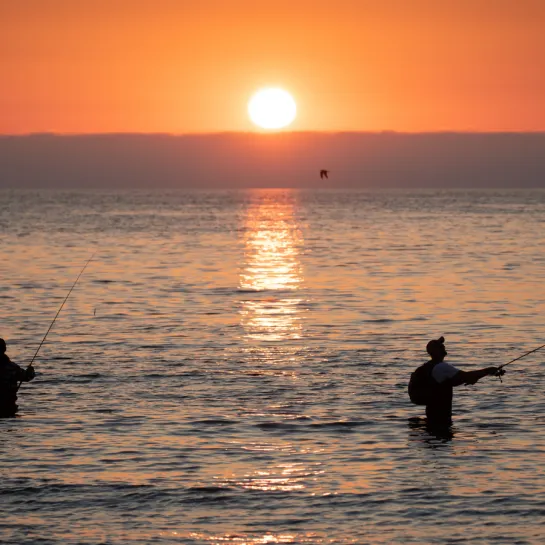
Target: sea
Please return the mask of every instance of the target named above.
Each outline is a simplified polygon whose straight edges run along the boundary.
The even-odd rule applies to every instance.
[[[427,360],[426,342],[444,335],[450,363],[466,371],[504,364],[545,344],[545,190],[311,190],[271,189],[209,192],[148,190],[144,191],[0,191],[0,336],[6,340],[10,358],[25,368],[33,358],[37,377],[20,388],[18,417],[0,420],[0,542],[4,545],[82,545],[459,544],[545,544],[545,348],[508,365],[502,381],[492,376],[454,390],[454,425],[448,434],[426,429],[423,407],[411,404],[406,390],[411,371]]]

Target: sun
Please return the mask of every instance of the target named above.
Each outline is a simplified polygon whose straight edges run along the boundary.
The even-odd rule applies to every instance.
[[[280,88],[266,88],[258,91],[253,95],[248,104],[248,111],[250,118],[254,124],[264,129],[279,129],[287,126],[295,120],[297,108],[295,101],[288,92]]]

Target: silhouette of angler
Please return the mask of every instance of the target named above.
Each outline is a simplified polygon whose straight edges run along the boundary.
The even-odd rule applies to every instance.
[[[460,370],[444,361],[447,354],[444,344],[444,337],[430,341],[425,348],[432,359],[416,369],[411,375],[408,388],[411,401],[418,405],[426,405],[427,424],[436,427],[449,427],[452,423],[452,413],[453,387],[461,385],[472,385],[485,376],[502,376],[506,371],[497,367],[490,367],[468,372]]]
[[[9,357],[5,354],[6,350],[6,344],[4,339],[0,339],[0,417],[13,417],[17,411],[18,407],[16,403],[18,386],[19,382],[28,382],[34,379],[35,375],[34,367],[30,366],[25,370],[11,361]]]
[[[320,177],[321,179],[325,178],[328,179],[328,175],[329,171],[327,170],[322,169],[321,171],[320,169]]]

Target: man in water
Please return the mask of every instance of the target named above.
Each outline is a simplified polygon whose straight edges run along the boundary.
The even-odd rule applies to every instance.
[[[34,367],[30,366],[25,370],[11,361],[9,357],[5,354],[6,350],[6,344],[4,339],[0,339],[0,417],[13,417],[17,411],[18,407],[16,403],[18,386],[21,381],[28,382],[34,379],[35,375]]]
[[[443,361],[447,354],[444,344],[444,337],[428,342],[426,349],[432,360],[426,364],[430,369],[430,395],[426,407],[426,414],[428,426],[435,427],[449,427],[452,423],[452,409],[453,387],[461,385],[473,385],[482,378],[488,376],[502,376],[506,371],[497,367],[489,367],[472,371],[463,371]]]

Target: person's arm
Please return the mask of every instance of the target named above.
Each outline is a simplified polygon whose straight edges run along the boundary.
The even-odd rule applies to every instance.
[[[26,369],[22,369],[19,365],[18,368],[17,376],[17,380],[23,382],[28,382],[32,381],[35,377],[35,372],[34,367],[30,366]]]
[[[472,371],[460,371],[450,379],[451,384],[452,386],[465,385],[472,385],[481,379],[487,376],[494,376],[501,372],[500,368],[496,367],[489,367],[478,370]]]
[[[35,371],[32,365],[30,365],[24,372],[25,374],[25,378],[22,380],[26,382],[32,381],[35,377]]]

